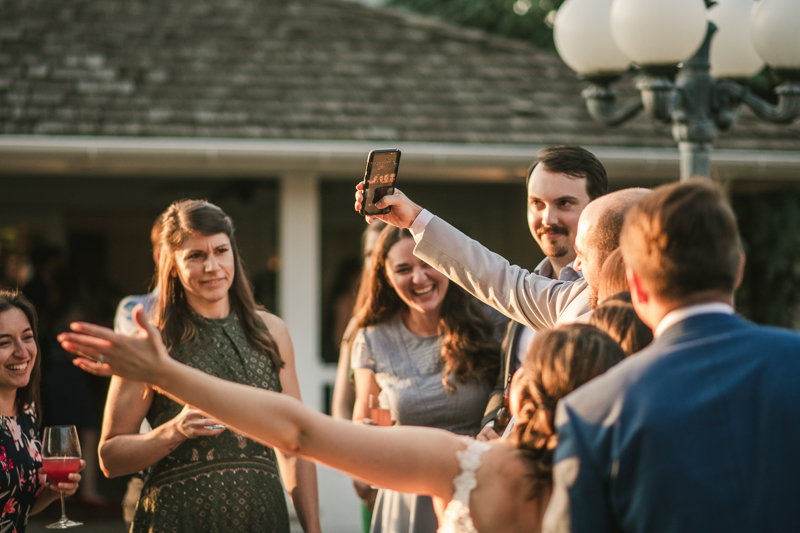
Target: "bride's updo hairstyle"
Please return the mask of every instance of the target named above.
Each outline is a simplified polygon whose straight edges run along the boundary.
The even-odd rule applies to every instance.
[[[552,472],[553,452],[557,443],[554,420],[556,405],[561,398],[625,358],[625,352],[611,337],[594,326],[583,324],[573,324],[537,334],[524,361],[520,381],[522,386],[517,425],[514,429],[519,453],[523,454],[530,467],[528,473],[530,498],[538,497],[552,488]]]
[[[162,226],[160,238],[161,251],[157,275],[159,295],[153,318],[156,327],[161,330],[164,342],[171,355],[180,346],[194,341],[197,330],[202,324],[189,307],[181,281],[174,273],[176,269],[175,253],[190,234],[211,236],[223,233],[229,238],[234,260],[234,275],[229,294],[231,308],[238,318],[251,346],[264,350],[269,355],[277,371],[284,366],[277,345],[257,311],[264,310],[255,301],[236,243],[233,222],[217,205],[201,200],[182,200],[173,203],[162,215]]]

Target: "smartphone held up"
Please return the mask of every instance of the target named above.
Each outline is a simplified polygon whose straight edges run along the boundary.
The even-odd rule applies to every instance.
[[[358,212],[362,215],[375,215],[388,213],[392,207],[378,209],[375,204],[384,196],[393,194],[401,152],[396,149],[380,149],[371,151],[368,157],[363,184],[363,200],[361,210]]]

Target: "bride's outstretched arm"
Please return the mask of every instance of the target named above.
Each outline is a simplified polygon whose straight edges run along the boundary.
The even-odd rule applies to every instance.
[[[380,486],[399,491],[426,494],[440,497],[447,501],[452,497],[453,479],[459,470],[455,452],[463,447],[459,437],[446,431],[428,428],[398,427],[373,427],[334,419],[306,407],[300,402],[288,396],[222,380],[177,362],[168,355],[157,329],[147,323],[142,309],[136,309],[133,316],[147,335],[138,338],[115,334],[112,330],[87,323],[72,324],[73,332],[60,334],[59,339],[65,349],[82,357],[76,360],[77,365],[90,372],[103,375],[117,374],[127,379],[149,383],[180,402],[192,405],[245,435],[289,453],[304,456]]]

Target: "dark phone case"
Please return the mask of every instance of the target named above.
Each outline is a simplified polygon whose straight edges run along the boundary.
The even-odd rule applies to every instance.
[[[398,170],[401,153],[398,149],[378,149],[370,151],[368,158],[363,181],[364,185],[363,190],[363,199],[362,208],[359,212],[360,215],[372,215],[385,214],[391,211],[391,207],[380,209],[375,208],[374,203],[387,195],[393,194]],[[375,153],[390,153],[395,151],[397,154],[395,161],[394,171],[395,177],[389,186],[383,185],[379,187],[373,185],[371,189],[387,189],[377,199],[373,198],[373,202],[367,202],[367,193],[370,186],[368,179],[370,177],[374,160]]]

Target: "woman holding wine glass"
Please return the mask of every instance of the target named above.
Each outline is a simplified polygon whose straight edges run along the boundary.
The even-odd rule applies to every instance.
[[[110,384],[99,449],[101,466],[109,478],[147,470],[131,528],[132,532],[192,531],[289,533],[289,517],[281,477],[294,505],[305,533],[319,532],[316,469],[312,463],[278,452],[225,427],[198,409],[177,403],[146,384],[114,377]],[[225,380],[282,393],[300,399],[292,347],[287,328],[279,318],[257,307],[236,246],[232,221],[219,207],[203,201],[186,200],[173,203],[163,214],[157,284],[158,298],[152,313],[171,358]],[[140,426],[145,416],[153,429],[140,435]]]
[[[40,417],[39,386],[41,367],[38,344],[36,315],[33,305],[18,291],[0,290],[0,417],[2,425],[0,432],[0,531],[24,532],[30,515],[39,512],[61,495],[71,495],[76,491],[81,477],[77,472],[85,466],[78,451],[77,460],[64,475],[47,478],[42,467],[43,453],[38,421]]]

